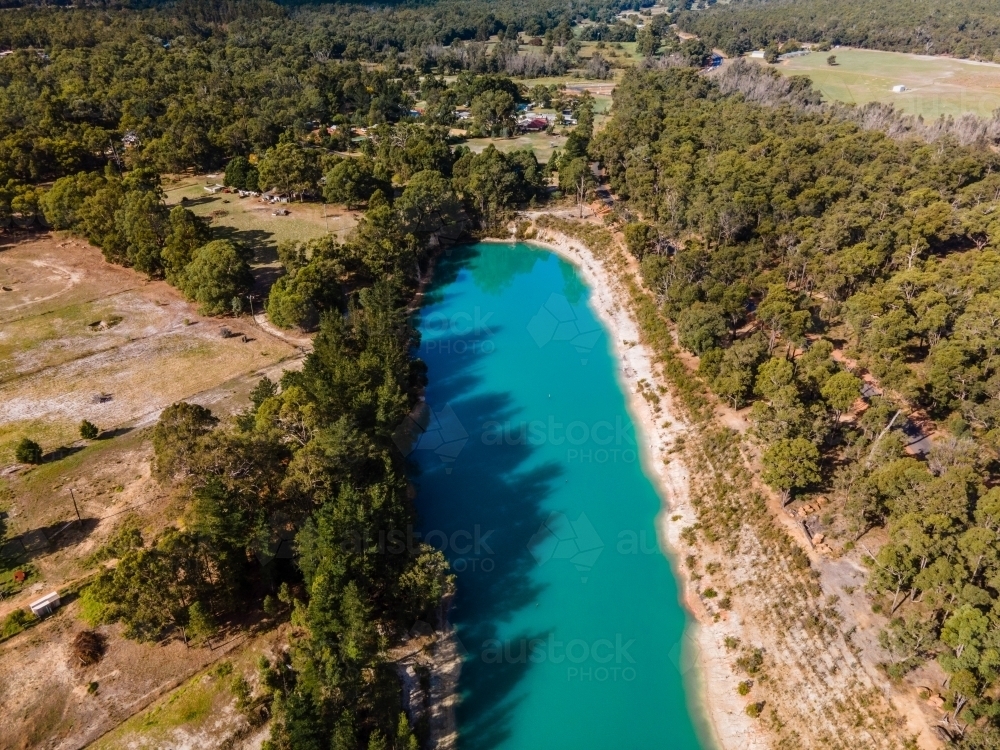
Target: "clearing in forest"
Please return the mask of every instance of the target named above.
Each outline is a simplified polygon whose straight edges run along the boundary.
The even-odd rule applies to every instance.
[[[950,58],[846,48],[836,48],[827,52],[815,52],[783,61],[775,67],[784,75],[808,75],[825,99],[861,105],[873,101],[893,104],[898,110],[930,120],[943,115],[957,117],[967,112],[988,118],[1000,105],[1000,64],[986,63]],[[829,65],[827,60],[831,55],[836,57],[836,65]],[[903,92],[893,92],[895,86],[906,86]]]
[[[161,281],[149,281],[135,272],[105,262],[98,249],[80,240],[46,236],[0,249],[0,343],[0,398],[5,405],[0,415],[0,467],[13,462],[12,447],[24,435],[38,441],[46,453],[77,440],[80,421],[86,418],[106,431],[121,428],[180,399],[209,390],[237,376],[252,373],[298,353],[294,346],[257,328],[248,317],[237,319],[204,318],[178,291]],[[223,325],[249,338],[220,336]]]

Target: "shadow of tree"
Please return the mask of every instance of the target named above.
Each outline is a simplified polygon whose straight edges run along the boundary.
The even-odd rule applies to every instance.
[[[206,195],[195,198],[183,198],[178,205],[188,208],[194,206],[207,205],[221,200],[221,198],[216,195]]]
[[[116,428],[112,430],[103,431],[98,435],[97,440],[110,440],[127,434],[133,431],[136,428],[128,426]]]
[[[418,353],[431,366],[431,383],[426,394],[431,411],[439,415],[450,409],[469,438],[453,461],[442,459],[432,451],[416,450],[411,456],[417,465],[419,527],[428,541],[443,549],[459,579],[452,620],[467,654],[460,679],[463,698],[458,710],[463,747],[481,750],[496,747],[509,738],[511,717],[522,699],[516,689],[534,665],[526,659],[490,659],[484,654],[497,640],[501,624],[536,601],[542,589],[531,575],[536,564],[528,543],[548,515],[541,508],[564,470],[557,462],[528,466],[536,449],[525,442],[484,440],[484,429],[491,424],[517,421],[521,411],[509,392],[478,392],[483,383],[476,366],[484,355],[481,348],[460,346],[461,338],[437,337],[421,345]],[[475,251],[459,247],[435,270],[435,284],[428,297],[440,302],[443,292],[439,286],[451,283]],[[525,632],[512,640],[519,643],[548,636]],[[501,327],[490,325],[495,334]]]
[[[255,265],[260,264],[274,263],[278,259],[276,246],[270,241],[275,233],[260,229],[237,229],[233,227],[214,225],[212,229],[212,234],[215,239],[225,239],[241,244],[251,250],[252,254],[251,263]]]
[[[0,557],[5,567],[27,563],[34,559],[82,543],[97,527],[101,519],[94,517],[87,517],[79,521],[73,519],[34,529],[7,540],[0,549]]]
[[[84,450],[85,446],[60,446],[60,447],[43,455],[42,460],[42,464],[58,461]]]

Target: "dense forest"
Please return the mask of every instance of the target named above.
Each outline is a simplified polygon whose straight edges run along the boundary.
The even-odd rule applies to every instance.
[[[951,56],[991,61],[1000,58],[1000,20],[995,3],[990,0],[883,0],[877,3],[853,3],[839,0],[742,0],[700,11],[685,11],[677,14],[676,21],[681,30],[697,35],[710,46],[722,49],[729,55],[737,55],[793,40],[801,42],[834,44],[890,51]]]
[[[265,303],[270,320],[282,327],[315,330],[314,346],[301,371],[259,382],[245,411],[224,421],[205,408],[181,402],[165,410],[152,432],[155,477],[182,499],[177,523],[155,533],[125,523],[89,560],[95,575],[81,595],[82,613],[91,624],[120,623],[127,637],[156,642],[178,637],[195,644],[248,618],[292,624],[291,651],[277,663],[261,663],[257,688],[241,687],[238,705],[256,721],[272,718],[270,749],[411,750],[427,740],[427,725],[414,727],[401,711],[400,683],[387,654],[417,621],[433,622],[452,582],[444,556],[428,546],[406,543],[414,518],[397,428],[417,404],[425,378],[409,308],[438,248],[469,234],[501,232],[516,208],[544,199],[553,169],[565,183],[590,185],[586,151],[593,127],[593,99],[569,100],[558,86],[525,86],[504,73],[531,74],[505,36],[536,34],[548,61],[535,73],[574,58],[572,23],[587,17],[613,26],[618,2],[503,4],[464,2],[370,7],[183,0],[175,4],[94,3],[85,8],[29,7],[1,11],[0,102],[0,232],[57,229],[83,235],[110,261],[174,285],[209,315],[240,314],[253,281],[249,248],[218,236],[186,207],[165,204],[162,174],[225,168],[224,184],[236,190],[275,192],[365,209],[356,229],[342,242],[332,235],[277,248],[283,271]],[[530,100],[573,109],[579,124],[561,152],[545,166],[528,150],[472,152],[448,136],[458,106],[469,110],[469,133],[510,135],[519,103]],[[494,34],[502,41],[490,55],[483,42]],[[354,126],[366,135],[352,141]]]
[[[809,104],[809,94],[768,107],[741,96],[733,77],[767,75],[750,66],[734,66],[719,82],[690,71],[630,72],[616,91],[613,119],[590,146],[632,216],[625,236],[685,348],[700,357],[699,372],[724,401],[748,412],[765,479],[787,501],[818,491],[837,497],[837,518],[828,529],[845,549],[868,550],[868,533],[881,528],[888,543],[866,557],[874,608],[890,618],[882,637],[888,674],[900,677],[927,659],[936,659],[950,677],[949,708],[966,723],[982,727],[967,738],[972,747],[996,747],[1000,707],[995,694],[1000,684],[1000,358],[1000,238],[993,221],[1000,195],[1000,157],[986,148],[962,147],[947,137],[932,145],[913,138],[894,139]],[[907,453],[909,418],[916,413],[929,415],[941,428],[927,455]]]

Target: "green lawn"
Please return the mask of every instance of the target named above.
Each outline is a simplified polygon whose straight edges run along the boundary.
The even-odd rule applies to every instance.
[[[945,115],[957,116],[967,113],[988,117],[1000,106],[1000,65],[947,58],[865,50],[840,48],[825,52],[816,52],[780,63],[776,68],[785,75],[808,75],[826,99],[858,104],[874,101],[891,103],[900,110],[932,119]],[[907,91],[894,94],[892,87],[905,84]],[[836,55],[837,66],[827,65],[827,57]]]

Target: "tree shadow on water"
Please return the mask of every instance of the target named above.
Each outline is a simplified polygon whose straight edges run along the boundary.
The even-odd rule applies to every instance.
[[[434,266],[432,282],[425,291],[422,302],[423,306],[438,304],[444,300],[444,290],[457,279],[460,272],[474,259],[479,257],[480,253],[474,246],[466,244],[452,246],[438,256]]]
[[[460,740],[463,750],[487,750],[498,747],[510,739],[512,717],[525,698],[524,693],[517,690],[519,683],[526,678],[533,665],[530,660],[530,643],[536,641],[547,642],[549,632],[528,634],[524,633],[513,639],[493,639],[488,649],[469,654],[462,668],[461,682],[462,692],[458,711],[462,734]]]
[[[467,654],[459,683],[463,698],[458,708],[462,749],[487,750],[501,745],[510,735],[514,713],[523,698],[517,689],[534,665],[526,658],[517,658],[524,643],[548,636],[525,632],[512,637],[501,628],[519,612],[533,606],[544,588],[531,575],[536,565],[529,543],[549,515],[542,506],[564,472],[557,462],[536,463],[531,460],[536,449],[519,437],[496,440],[497,426],[522,421],[521,410],[510,392],[481,392],[482,379],[476,370],[483,351],[454,352],[455,340],[442,339],[452,345],[450,355],[430,357],[430,380],[426,398],[444,437],[452,440],[452,450],[435,450],[436,438],[412,456],[419,464],[414,478],[420,490],[417,502],[421,531],[446,553],[459,581],[452,618]],[[455,451],[464,433],[466,441]],[[494,658],[499,646],[501,658]]]

